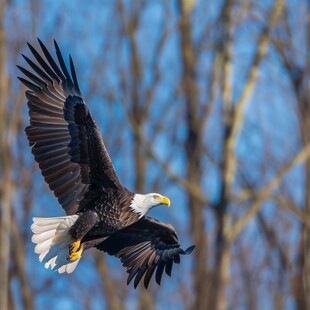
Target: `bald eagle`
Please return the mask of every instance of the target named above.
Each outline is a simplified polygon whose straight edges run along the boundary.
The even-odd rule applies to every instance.
[[[76,267],[84,251],[92,247],[96,248],[120,259],[128,274],[127,285],[134,279],[135,289],[144,275],[144,287],[147,288],[154,271],[156,282],[160,285],[164,269],[170,277],[173,263],[180,264],[180,255],[190,254],[195,246],[183,250],[179,244],[177,235],[172,225],[164,223],[145,215],[152,208],[159,205],[170,205],[170,199],[157,193],[140,194],[131,192],[120,183],[101,137],[100,131],[82,97],[71,56],[69,57],[70,74],[56,41],[54,41],[59,66],[55,61],[43,43],[38,39],[43,55],[28,43],[30,50],[34,56],[34,60],[22,55],[31,68],[32,72],[18,65],[18,67],[28,79],[18,77],[28,89],[25,94],[28,101],[30,124],[25,130],[34,157],[47,184],[56,197],[66,213],[66,216],[47,218],[33,218],[31,229],[33,233],[32,241],[36,244],[35,253],[39,254],[39,260],[45,262],[45,268],[50,268],[61,273],[71,273]]]

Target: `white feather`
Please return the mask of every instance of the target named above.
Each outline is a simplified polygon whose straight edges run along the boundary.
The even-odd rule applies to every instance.
[[[47,262],[46,262],[44,266],[45,266],[45,267],[47,270],[50,266],[52,270],[56,265],[56,260],[57,256],[56,256],[54,257]]]
[[[54,235],[56,231],[56,229],[54,230],[55,229],[47,231],[41,233],[37,233],[32,236],[32,242],[37,244],[45,241],[52,238]]]
[[[136,193],[133,197],[133,198],[130,205],[131,209],[136,213],[139,214],[139,218],[143,217],[147,212],[148,210],[148,206],[144,204],[145,196],[146,195],[138,194]]]
[[[69,231],[70,227],[76,222],[78,215],[74,215],[70,216],[49,218],[33,218],[33,224],[30,226],[33,233],[32,240],[36,244],[35,253],[39,254],[39,258],[40,262],[45,261],[45,268],[49,268],[56,270],[60,273],[65,273],[63,272],[71,273],[76,267],[80,259],[73,262],[68,262],[67,257],[69,254],[69,246],[72,241]]]
[[[67,217],[54,217],[44,218],[34,217],[33,220],[34,224],[36,224],[40,226],[45,226],[51,224],[57,224],[57,225],[59,224],[59,220],[61,219],[65,219]]]
[[[48,251],[52,243],[52,239],[53,241],[52,237],[51,239],[49,239],[41,243],[37,243],[37,246],[36,244],[34,252],[38,254],[40,254],[44,252]]]
[[[56,224],[49,224],[51,225],[46,224],[45,226],[40,223],[40,225],[36,224],[38,223],[34,223],[31,225],[31,229],[33,233],[41,233],[47,231],[53,230],[53,229],[57,230],[56,229],[59,224],[60,223]]]
[[[72,273],[76,267],[80,259],[79,257],[79,259],[75,261],[68,264],[64,265],[58,269],[58,272],[61,274],[66,272],[67,273]]]

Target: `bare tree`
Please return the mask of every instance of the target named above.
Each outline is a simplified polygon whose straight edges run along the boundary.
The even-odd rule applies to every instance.
[[[308,18],[310,11],[309,3],[304,2],[304,15],[300,20],[301,26],[305,32],[305,42],[302,42],[305,51],[299,49],[299,47],[294,40],[296,29],[290,22],[291,14],[289,8],[286,6],[284,15],[282,21],[282,26],[279,30],[275,39],[274,43],[284,67],[287,72],[291,85],[292,90],[296,101],[296,113],[298,117],[300,134],[302,146],[306,148],[309,144],[310,120],[309,99],[310,101],[309,83],[310,65],[308,52],[310,47],[310,42],[309,29],[310,23]],[[310,212],[310,193],[306,189],[304,199],[304,209],[305,215],[301,218],[302,226],[302,231],[299,245],[298,262],[297,268],[298,272],[293,286],[296,302],[298,309],[306,309],[310,308],[310,297],[309,299],[310,283],[309,281],[310,277],[310,254],[309,250],[310,246],[310,240],[309,227],[306,223],[306,219]],[[305,188],[309,189],[310,171],[310,161],[306,161],[305,166]]]
[[[124,184],[138,192],[169,190],[175,194],[168,220],[176,227],[182,243],[193,242],[197,246],[192,255],[184,258],[177,272],[160,287],[151,286],[148,292],[142,288],[137,293],[125,283],[126,274],[119,263],[90,251],[83,256],[83,263],[72,276],[60,280],[71,289],[66,292],[58,288],[59,276],[46,272],[34,259],[29,226],[34,212],[61,212],[55,200],[47,189],[31,157],[23,132],[26,121],[24,91],[16,81],[15,63],[27,40],[33,43],[40,23],[40,32],[49,47],[51,42],[50,25],[45,23],[46,10],[37,1],[14,3],[6,0],[0,4],[0,166],[0,211],[1,308],[32,308],[40,300],[44,307],[50,300],[41,296],[64,298],[72,304],[78,303],[89,309],[101,304],[111,309],[124,309],[130,299],[140,309],[150,309],[177,305],[186,309],[262,309],[261,290],[265,293],[264,298],[276,309],[285,308],[292,298],[298,309],[309,309],[309,248],[310,206],[308,188],[310,168],[309,119],[309,32],[309,5],[303,0],[296,1],[296,11],[282,0],[264,2],[229,0],[217,2],[181,0],[173,1],[120,1],[114,2],[96,1],[83,8],[65,3],[62,10],[51,9],[55,24],[53,35],[64,49],[64,54],[72,52],[84,97],[102,130],[104,140]],[[288,110],[295,114],[295,121],[290,119],[278,131],[273,128],[273,121],[277,124],[279,110],[285,116]],[[23,16],[18,13],[25,5],[31,14],[31,26],[26,28]],[[20,32],[12,34],[12,22],[19,23]],[[43,210],[41,198],[46,200],[53,210]],[[261,274],[275,275],[269,283]],[[308,12],[296,17],[303,7]],[[250,148],[258,140],[257,150]],[[70,10],[74,20],[65,15]],[[273,86],[281,90],[276,95]],[[282,106],[274,108],[279,100]],[[266,114],[272,114],[271,123]],[[294,242],[289,240],[291,235],[295,236]],[[14,280],[19,286],[11,286]],[[285,84],[284,75],[290,83]],[[301,176],[304,171],[305,184]],[[273,79],[274,85],[267,85]]]

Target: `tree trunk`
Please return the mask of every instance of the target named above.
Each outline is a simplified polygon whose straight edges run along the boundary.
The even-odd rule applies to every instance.
[[[195,71],[196,61],[191,40],[191,28],[190,15],[193,5],[188,5],[188,1],[179,1],[180,11],[180,29],[181,53],[183,68],[183,78],[182,89],[184,93],[186,110],[187,136],[185,143],[186,163],[186,179],[199,189],[201,180],[201,166],[200,159],[202,148],[202,143],[200,134],[199,125],[197,93]],[[188,201],[190,216],[190,225],[194,243],[196,246],[194,253],[194,275],[193,279],[194,285],[194,302],[193,309],[202,310],[207,308],[208,298],[208,289],[207,285],[213,285],[208,281],[206,268],[207,262],[207,240],[205,232],[205,224],[203,211],[205,206],[195,197],[189,194]]]

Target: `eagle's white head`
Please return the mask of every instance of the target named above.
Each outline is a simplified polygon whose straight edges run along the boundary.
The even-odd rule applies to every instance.
[[[169,208],[170,204],[170,199],[165,196],[161,195],[157,193],[149,193],[144,195],[142,194],[134,194],[133,198],[131,202],[130,206],[132,210],[140,215],[140,218],[146,214],[150,209],[156,206],[163,204],[167,205]]]

